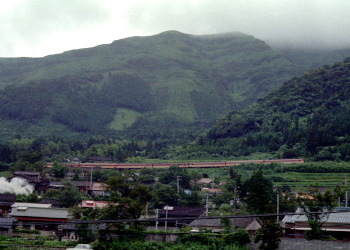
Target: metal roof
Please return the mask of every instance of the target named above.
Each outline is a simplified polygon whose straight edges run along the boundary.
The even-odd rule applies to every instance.
[[[190,223],[191,226],[200,227],[223,227],[223,226],[220,219],[214,218],[216,219],[200,218],[195,220]],[[259,225],[260,227],[260,224],[256,218],[252,217],[248,217],[246,218],[235,218],[233,221],[232,217],[230,220],[232,224],[234,220],[234,223],[235,227],[243,227],[245,228],[252,224],[252,223],[256,221]]]
[[[26,203],[20,202],[16,202],[12,205],[11,206],[12,208],[19,207],[34,207],[32,208],[36,207],[43,208],[48,208],[52,207],[52,204],[48,204],[32,203]]]
[[[27,207],[27,209],[23,210],[17,208],[17,207],[13,207],[10,216],[17,217],[25,217],[46,218],[65,219],[69,219],[69,216],[68,209],[62,208],[52,208],[32,207]]]
[[[327,216],[324,220],[324,222],[331,223],[337,223],[346,224],[350,224],[350,211],[347,212],[345,211],[338,212],[336,211],[328,214]],[[299,207],[296,212],[296,214],[292,215],[287,215],[283,218],[282,222],[285,223],[306,222],[308,221],[307,217],[302,211]]]

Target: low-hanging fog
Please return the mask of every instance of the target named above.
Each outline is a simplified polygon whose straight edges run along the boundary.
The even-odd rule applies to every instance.
[[[152,35],[169,30],[175,30],[186,33],[195,34],[213,34],[229,32],[240,32],[254,36],[271,44],[283,47],[323,49],[338,49],[350,46],[350,33],[348,29],[350,25],[350,1],[346,0],[309,0],[305,1],[297,0],[222,0],[218,1],[208,0],[137,0],[125,1],[93,0],[25,0],[12,0],[4,3],[0,11],[0,31],[2,35],[0,42],[0,57],[13,56],[41,56],[62,52],[66,50],[93,46],[136,35]]]

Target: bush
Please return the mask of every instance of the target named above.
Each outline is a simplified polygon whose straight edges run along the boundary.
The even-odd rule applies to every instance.
[[[211,238],[208,234],[201,233],[198,233],[194,234],[185,234],[180,236],[177,241],[180,243],[186,244],[187,243],[192,243],[207,244],[214,243],[215,239]]]
[[[251,242],[251,239],[249,234],[246,229],[240,228],[233,233],[228,234],[224,236],[224,240],[226,244],[234,244],[240,247],[242,247]]]

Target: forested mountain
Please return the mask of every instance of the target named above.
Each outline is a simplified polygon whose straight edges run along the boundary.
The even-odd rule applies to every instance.
[[[206,151],[212,153],[226,152],[226,154],[245,155],[255,152],[276,152],[279,156],[288,158],[292,157],[313,156],[317,159],[322,160],[350,159],[350,56],[343,61],[308,72],[301,77],[296,77],[286,82],[276,91],[261,99],[254,105],[240,112],[230,112],[230,114],[219,119],[211,129],[197,140],[197,144],[192,150]]]
[[[226,114],[232,110],[241,110],[281,86],[283,82],[294,76],[300,75],[316,64],[315,56],[291,57],[291,52],[285,53],[271,48],[262,41],[241,33],[200,36],[189,35],[174,31],[168,31],[155,36],[143,37],[135,37],[119,40],[107,45],[101,45],[93,48],[74,50],[41,58],[0,58],[0,112],[2,141],[11,138],[17,134],[27,136],[42,136],[53,135],[67,137],[102,134],[127,134],[136,138],[180,137],[181,132],[191,134],[211,124],[219,115]],[[323,56],[331,60],[343,55]]]

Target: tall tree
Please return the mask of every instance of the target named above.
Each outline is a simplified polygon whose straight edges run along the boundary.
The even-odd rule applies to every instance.
[[[151,191],[148,186],[139,183],[136,178],[131,175],[127,174],[120,174],[110,178],[106,181],[106,185],[107,189],[111,192],[111,201],[118,203],[117,208],[113,207],[114,213],[119,215],[119,217],[136,219],[140,217],[147,203],[152,199],[152,195]],[[119,211],[114,211],[116,209]]]
[[[74,187],[73,183],[68,181],[64,183],[64,189],[60,192],[58,193],[57,198],[61,203],[63,207],[71,207],[80,203],[82,199],[81,196],[79,189],[75,186]]]
[[[273,186],[272,182],[268,179],[264,177],[262,170],[260,169],[252,175],[252,177],[245,182],[247,193],[246,203],[250,212],[260,214],[268,213],[272,213],[276,212],[274,204],[275,198],[273,190]],[[278,249],[281,239],[281,235],[283,231],[280,225],[276,222],[275,216],[271,217],[261,217],[262,225],[258,231],[254,242],[261,242],[259,246],[259,250],[273,250]]]
[[[251,175],[251,178],[246,181],[244,185],[246,186],[247,196],[245,200],[248,208],[248,211],[252,213],[261,214],[266,213],[268,209],[268,205],[272,202],[274,203],[275,197],[273,190],[273,183],[269,179],[265,178],[261,169]]]
[[[323,195],[319,190],[317,186],[310,186],[308,192],[300,193],[297,199],[298,206],[300,207],[305,214],[308,220],[311,230],[306,232],[306,238],[311,240],[314,239],[322,239],[322,235],[323,233],[322,229],[322,225],[327,219],[331,211],[335,206],[335,197],[329,189]]]

